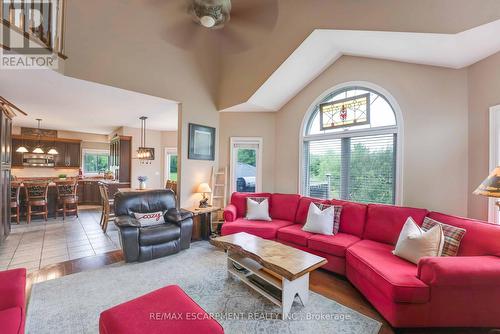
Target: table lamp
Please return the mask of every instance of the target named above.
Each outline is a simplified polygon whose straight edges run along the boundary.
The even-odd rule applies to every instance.
[[[500,166],[497,166],[489,175],[478,187],[473,193],[476,195],[486,196],[487,197],[500,198]],[[500,209],[500,202],[497,200],[496,204]]]
[[[202,193],[203,195],[203,197],[199,204],[199,207],[202,208],[207,208],[208,206],[208,197],[206,197],[206,194],[212,192],[210,186],[206,183],[201,183],[198,187],[196,192],[198,193]]]

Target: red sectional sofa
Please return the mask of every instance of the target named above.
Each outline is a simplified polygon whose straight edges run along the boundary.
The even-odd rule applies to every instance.
[[[24,333],[25,317],[25,298],[26,276],[26,269],[13,269],[15,270],[0,271],[0,332],[6,334],[20,334]]]
[[[350,281],[394,327],[500,327],[500,309],[498,305],[500,298],[500,226],[480,221],[428,211],[424,209],[375,204],[364,204],[334,199],[327,201],[293,195],[263,193],[255,194],[234,193],[231,197],[231,203],[224,210],[225,222],[222,227],[222,235],[245,232],[283,243],[326,258],[329,262],[322,268],[346,276]],[[466,229],[466,233],[460,245],[458,257],[425,257],[416,265],[391,254],[402,227],[410,215],[418,224],[422,224],[425,217]],[[339,234],[332,236],[320,235],[306,232],[301,229],[306,220],[309,205],[313,201],[320,201],[342,206]],[[270,202],[271,222],[245,220],[246,200],[248,196],[268,197]]]

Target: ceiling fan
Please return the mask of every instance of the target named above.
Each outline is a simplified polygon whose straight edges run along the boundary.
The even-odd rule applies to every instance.
[[[184,0],[181,6],[172,7],[169,11],[176,14],[171,16],[172,20],[167,28],[167,41],[185,49],[193,48],[200,40],[214,44],[224,51],[237,52],[246,50],[259,41],[274,29],[278,15],[278,0]]]

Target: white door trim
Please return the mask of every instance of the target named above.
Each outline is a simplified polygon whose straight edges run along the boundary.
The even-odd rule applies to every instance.
[[[488,172],[493,170],[497,165],[500,160],[499,153],[498,153],[500,149],[499,145],[500,131],[500,126],[496,126],[500,123],[500,105],[490,107],[489,124],[489,170]],[[496,200],[492,198],[489,198],[488,209],[488,221],[498,224],[500,223],[498,220],[498,208],[495,204]]]
[[[168,178],[169,178],[170,164],[168,157],[170,154],[174,154],[177,155],[177,147],[165,147],[164,150],[164,162],[163,177],[163,181],[164,185],[165,185]]]
[[[246,144],[244,143],[253,144],[257,144],[259,148],[256,160],[257,172],[256,187],[255,192],[262,192],[262,165],[263,137],[230,137],[230,193],[236,192],[236,182],[233,182],[234,178],[234,159],[233,148],[235,144]]]

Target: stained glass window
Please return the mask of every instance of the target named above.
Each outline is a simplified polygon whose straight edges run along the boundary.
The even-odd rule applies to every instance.
[[[370,93],[359,95],[352,97],[350,97],[335,101],[320,104],[319,108],[320,118],[320,126],[321,130],[325,130],[348,126],[369,124],[370,120]]]

